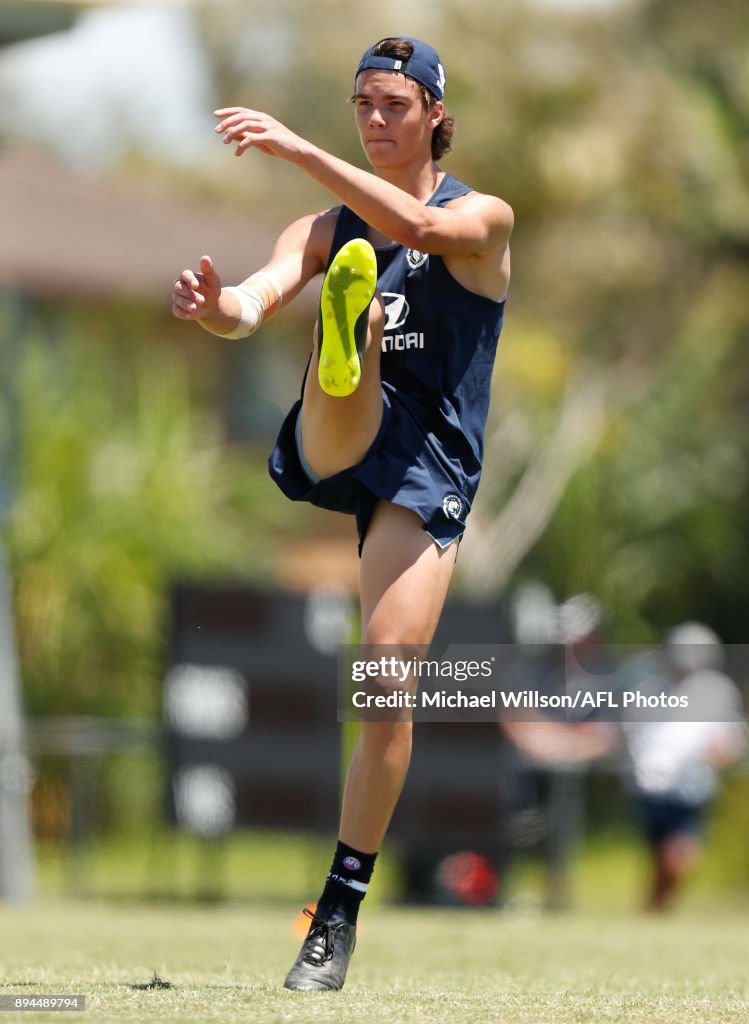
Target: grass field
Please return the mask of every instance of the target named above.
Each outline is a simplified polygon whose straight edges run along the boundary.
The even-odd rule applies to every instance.
[[[86,994],[86,1013],[0,1013],[0,1020],[84,1022],[258,1022],[358,1022],[479,1024],[495,1021],[505,1024],[740,1024],[749,1020],[749,984],[746,967],[749,950],[749,930],[743,913],[726,910],[708,915],[689,911],[658,921],[620,912],[606,918],[589,915],[530,916],[492,911],[410,910],[375,906],[367,910],[347,986],[342,993],[287,993],[279,985],[299,946],[292,930],[294,911],[290,906],[246,905],[208,907],[49,901],[29,909],[0,908],[0,931],[3,947],[0,994]],[[142,989],[155,975],[174,986],[168,989]]]

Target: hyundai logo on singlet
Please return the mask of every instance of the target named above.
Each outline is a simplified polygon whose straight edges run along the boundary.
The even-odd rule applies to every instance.
[[[409,311],[409,305],[404,295],[399,293],[382,292],[385,303],[385,314],[386,318],[384,326],[385,331],[393,330],[403,325],[407,318]]]

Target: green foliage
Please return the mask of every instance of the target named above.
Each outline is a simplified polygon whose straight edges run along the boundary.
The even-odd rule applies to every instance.
[[[746,891],[749,884],[749,852],[745,838],[749,833],[749,776],[745,773],[730,773],[726,778],[713,814],[709,830],[706,862],[700,870],[700,876],[704,876],[707,884]]]
[[[525,570],[544,572],[559,594],[584,590],[596,592],[603,600],[614,626],[614,640],[639,642],[655,639],[674,622],[695,616],[713,619],[719,594],[740,603],[746,587],[742,567],[748,556],[745,523],[748,450],[740,413],[729,415],[718,406],[723,362],[714,352],[697,353],[686,345],[663,370],[661,383],[628,415],[611,424],[597,453],[573,478],[544,537],[529,558]]]
[[[458,567],[470,592],[479,584],[469,570],[471,533],[479,537],[481,571],[508,558],[510,568],[490,582],[496,592],[525,574],[545,578],[560,598],[578,589],[594,590],[605,601],[616,639],[648,640],[687,615],[708,618],[727,639],[743,640],[747,597],[745,524],[749,515],[749,347],[749,234],[747,5],[730,0],[716,10],[696,0],[639,0],[595,7],[472,0],[471,4],[381,5],[355,11],[339,0],[303,5],[293,0],[256,0],[250,13],[240,0],[221,0],[195,10],[215,76],[217,102],[265,109],[299,133],[350,160],[364,164],[347,101],[358,54],[373,40],[395,31],[428,38],[440,52],[448,75],[447,106],[457,119],[456,147],[443,166],[481,189],[504,196],[515,208],[514,274],[490,420],[485,473]],[[168,355],[154,338],[152,356],[168,368],[136,371],[133,351],[108,370],[90,354],[91,370],[67,406],[64,399],[65,366],[27,368],[27,450],[32,453],[12,528],[23,658],[32,700],[51,707],[129,706],[133,689],[152,676],[168,575],[257,567],[262,549],[247,524],[286,514],[259,474],[244,472],[222,451],[215,423],[194,415]],[[236,215],[269,218],[279,225],[335,200],[296,168],[252,151],[238,162],[218,145],[217,162],[179,187],[189,209],[189,188],[200,198],[222,196]],[[510,551],[484,542],[482,532],[498,522],[555,432],[577,377],[602,381],[602,408],[549,493],[529,496],[546,509],[542,523]],[[504,533],[513,539],[534,516],[520,514]]]
[[[719,19],[704,4],[644,0],[595,11],[514,5],[512,11],[485,2],[447,10],[436,30],[451,82],[458,80],[459,133],[449,169],[510,200],[516,212],[513,252],[514,274],[489,429],[501,442],[488,445],[485,478],[472,517],[488,524],[500,518],[539,451],[553,438],[568,389],[595,376],[604,383],[604,414],[584,445],[539,541],[529,535],[516,576],[541,576],[561,598],[579,589],[593,590],[605,601],[617,638],[647,640],[682,617],[706,617],[729,639],[743,640],[747,588],[739,567],[745,563],[748,504],[747,340],[749,329],[749,184],[745,154],[749,125],[745,5],[726,4]],[[515,458],[515,472],[503,478],[505,463]],[[499,543],[496,560],[508,557]]]
[[[277,513],[262,463],[226,450],[217,413],[204,411],[191,398],[186,364],[179,352],[145,337],[120,347],[93,334],[76,312],[58,314],[58,338],[45,337],[39,319],[24,341],[19,365],[15,366],[22,446],[17,494],[8,523],[7,542],[14,575],[19,644],[27,710],[33,714],[77,713],[113,715],[154,713],[169,621],[168,586],[176,578],[211,575],[253,577],[268,575],[272,554],[268,532]],[[120,322],[111,309],[112,325]]]

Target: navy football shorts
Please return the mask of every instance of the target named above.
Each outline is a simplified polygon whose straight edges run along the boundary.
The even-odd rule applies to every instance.
[[[286,496],[295,501],[307,501],[319,507],[356,516],[360,553],[375,507],[380,499],[412,509],[419,515],[429,536],[442,548],[459,539],[464,531],[467,503],[457,492],[455,485],[435,472],[423,445],[416,440],[409,444],[405,426],[394,422],[392,405],[387,391],[383,390],[383,418],[374,441],[359,464],[320,480],[306,462],[301,451],[298,422],[301,400],[296,402],[283,422],[274,448],[269,458],[269,473]]]

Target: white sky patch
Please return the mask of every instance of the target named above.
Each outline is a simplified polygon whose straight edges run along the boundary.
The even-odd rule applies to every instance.
[[[11,46],[0,54],[0,130],[8,138],[42,140],[62,152],[73,163],[84,165],[113,163],[128,150],[137,149],[178,164],[191,164],[205,157],[212,145],[213,97],[208,65],[188,11],[166,6],[124,6],[85,12],[71,30]]]

